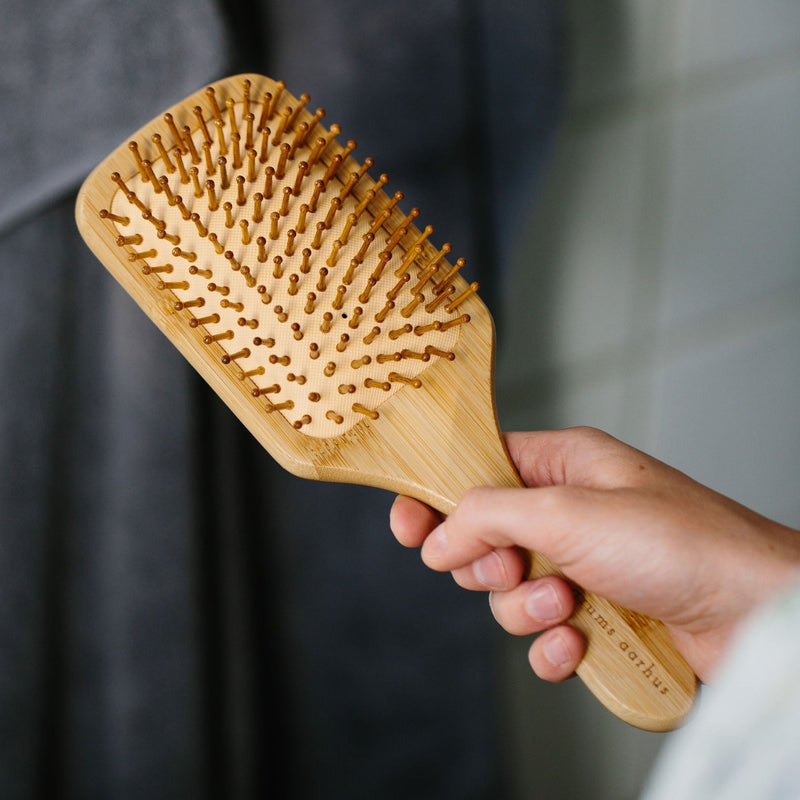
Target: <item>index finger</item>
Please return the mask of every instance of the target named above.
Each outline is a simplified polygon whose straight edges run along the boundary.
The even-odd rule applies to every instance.
[[[451,571],[476,561],[491,550],[519,546],[539,552],[565,567],[584,552],[592,537],[587,535],[597,523],[597,503],[593,493],[578,487],[546,487],[531,489],[481,487],[468,491],[446,520],[437,526],[422,543],[422,557],[427,566],[438,571]]]

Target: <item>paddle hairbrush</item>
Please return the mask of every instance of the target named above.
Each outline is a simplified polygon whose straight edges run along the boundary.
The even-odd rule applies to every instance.
[[[385,194],[386,176],[370,177],[371,158],[359,164],[352,155],[356,142],[338,143],[339,126],[323,127],[324,110],[308,111],[308,96],[293,97],[282,84],[256,74],[229,78],[199,91],[147,125],[105,159],[87,179],[76,202],[79,229],[96,255],[275,459],[290,472],[305,478],[372,485],[416,497],[447,514],[470,486],[521,486],[498,432],[493,393],[493,322],[475,289],[458,274],[464,259],[449,262],[449,244],[438,248],[430,242],[431,227],[417,227],[418,210],[401,211],[402,193]],[[630,724],[656,731],[676,726],[692,705],[697,679],[673,647],[662,625],[577,589],[578,609],[571,621],[589,642],[578,674],[604,705]],[[559,572],[554,565],[532,554],[531,576]]]

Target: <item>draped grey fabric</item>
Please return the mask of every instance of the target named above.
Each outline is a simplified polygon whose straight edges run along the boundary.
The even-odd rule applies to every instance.
[[[0,97],[4,144],[0,155],[0,797],[97,798],[497,798],[503,793],[501,744],[497,737],[489,615],[483,598],[459,591],[448,577],[431,574],[393,541],[386,524],[391,497],[376,490],[304,482],[285,473],[260,449],[100,266],[79,239],[72,218],[75,189],[84,173],[137,127],[204,83],[238,69],[267,73],[312,96],[376,164],[437,229],[437,242],[450,241],[489,294],[510,260],[514,214],[522,213],[552,131],[560,87],[557,13],[553,2],[457,2],[453,0],[213,3],[197,0],[109,4],[88,0],[5,0],[0,31]]]
[[[0,200],[0,230],[68,189],[73,188],[101,157],[148,120],[223,69],[227,46],[221,13],[212,0],[175,0],[167,5],[156,0],[140,0],[135,3],[106,3],[96,0],[3,0],[0,30],[0,108],[3,112],[2,193]]]

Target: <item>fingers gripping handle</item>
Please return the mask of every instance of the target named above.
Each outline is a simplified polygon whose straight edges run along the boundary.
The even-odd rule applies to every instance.
[[[584,636],[587,647],[585,655],[577,670],[579,677],[604,706],[621,719],[638,728],[654,731],[667,731],[679,726],[692,707],[696,695],[698,682],[694,673],[677,650],[662,623],[626,609],[573,585],[576,598],[575,612],[568,622]],[[463,487],[448,486],[449,502],[438,504],[440,510],[447,513],[452,510],[460,493],[469,486],[484,485],[519,487],[524,486],[499,439],[493,449],[484,441],[480,453],[463,461],[473,472],[465,477]],[[563,574],[556,565],[539,554],[531,553],[529,578]]]
[[[568,622],[582,633],[587,645],[586,653],[577,670],[579,677],[604,706],[621,719],[634,726],[650,731],[667,731],[678,727],[692,707],[697,689],[697,677],[675,648],[663,624],[640,614],[625,609],[575,586],[576,610]],[[553,563],[538,554],[531,554],[530,578],[562,573]]]

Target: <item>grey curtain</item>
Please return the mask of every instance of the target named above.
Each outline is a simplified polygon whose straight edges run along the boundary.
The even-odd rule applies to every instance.
[[[295,92],[307,91],[378,166],[436,228],[437,242],[451,241],[488,300],[511,262],[516,222],[527,209],[558,113],[561,53],[556,2],[417,0],[405,3],[313,0],[224,3],[188,0],[111,3],[94,0],[10,0],[0,3],[0,102],[3,136],[0,160],[0,766],[2,798],[502,798],[506,765],[497,726],[491,624],[484,598],[460,591],[447,576],[432,575],[393,541],[386,524],[391,497],[377,490],[303,482],[276,468],[100,266],[78,238],[72,218],[75,190],[88,170],[138,126],[204,83],[240,69],[282,77]]]

